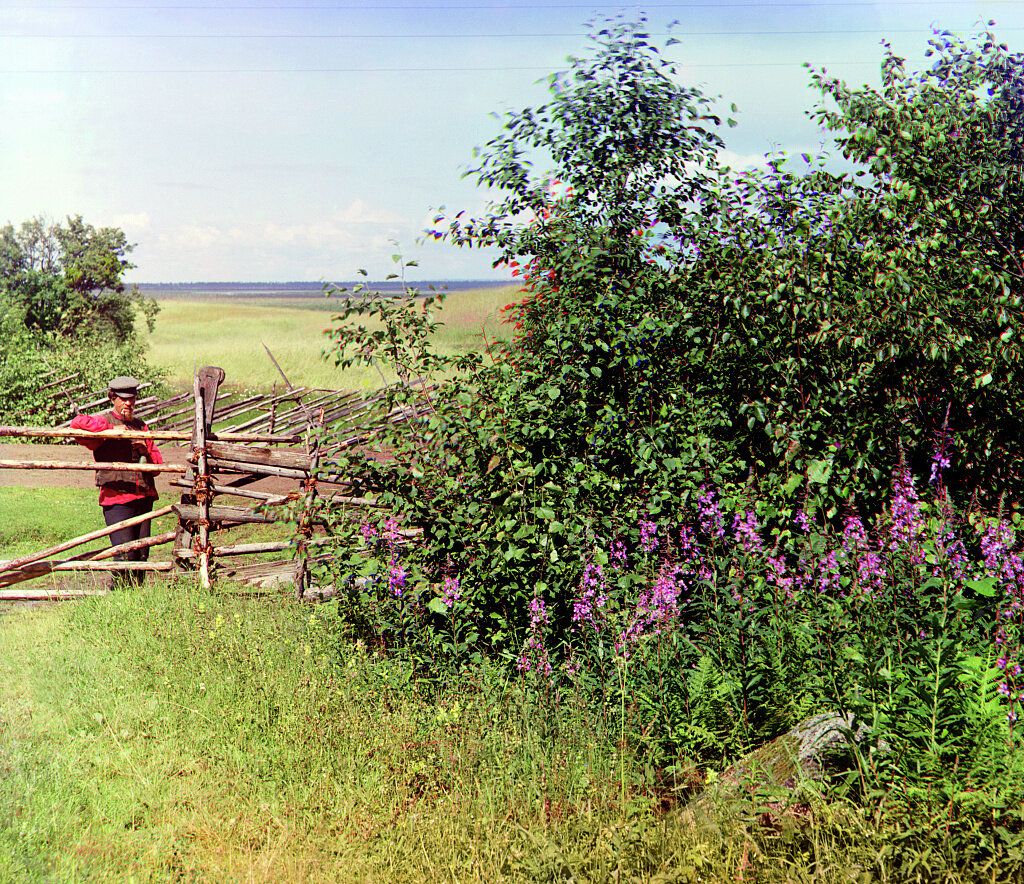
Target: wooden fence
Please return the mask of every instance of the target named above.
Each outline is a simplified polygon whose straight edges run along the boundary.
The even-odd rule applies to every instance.
[[[210,366],[197,372],[191,395],[183,394],[159,401],[139,399],[136,414],[150,425],[146,433],[115,429],[92,434],[67,427],[0,427],[0,437],[73,439],[87,436],[189,442],[190,450],[186,466],[75,461],[0,460],[0,469],[32,469],[179,472],[170,484],[183,489],[180,502],[0,565],[0,599],[74,597],[83,593],[1,589],[59,571],[129,571],[174,572],[196,570],[204,587],[210,588],[218,575],[254,583],[285,580],[294,584],[301,599],[309,588],[310,563],[319,559],[317,549],[329,541],[317,512],[321,499],[337,505],[374,506],[374,500],[352,496],[350,484],[342,476],[318,476],[320,427],[328,423],[349,427],[332,445],[333,449],[358,444],[372,438],[380,421],[402,420],[412,416],[407,408],[379,414],[386,391],[366,395],[300,388],[266,396],[217,396],[225,376],[222,369]],[[124,545],[62,558],[54,558],[131,525],[170,514],[177,516],[177,529]],[[289,521],[293,528],[291,539],[256,543],[214,543],[214,537],[237,525]],[[172,556],[164,561],[112,561],[116,555],[171,544]],[[286,493],[271,493],[245,487],[268,476],[290,481],[294,486]],[[237,565],[241,556],[290,551],[288,559]],[[217,496],[241,498],[256,505],[228,505],[216,501]],[[94,408],[107,404],[106,395],[90,403]]]

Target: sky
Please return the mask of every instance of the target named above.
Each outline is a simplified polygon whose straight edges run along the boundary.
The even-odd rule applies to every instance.
[[[253,0],[38,0],[0,0],[0,223],[81,215],[89,224],[122,228],[134,244],[129,282],[352,280],[360,268],[377,280],[394,271],[394,253],[419,264],[406,270],[409,280],[506,279],[506,271],[492,268],[496,253],[420,241],[438,209],[479,213],[495,195],[462,175],[472,167],[474,149],[499,134],[504,112],[540,105],[548,98],[546,77],[587,51],[587,21],[644,14],[655,43],[678,39],[663,55],[677,63],[682,80],[739,107],[737,128],[722,131],[732,165],[757,165],[768,152],[815,153],[831,144],[806,114],[815,103],[804,61],[857,85],[877,82],[884,38],[915,68],[921,67],[932,26],[968,35],[992,18],[997,36],[1014,50],[1024,48],[1024,0],[891,0],[829,0],[614,3],[519,0]]]

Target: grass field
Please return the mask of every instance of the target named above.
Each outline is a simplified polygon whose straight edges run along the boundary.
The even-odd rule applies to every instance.
[[[851,829],[849,841],[831,824],[785,829],[786,839],[745,823],[754,818],[749,802],[728,817],[709,805],[700,817],[651,790],[644,764],[616,744],[615,717],[588,716],[574,696],[538,695],[528,686],[484,666],[431,697],[415,688],[408,665],[339,641],[331,606],[299,607],[286,601],[204,594],[193,584],[155,580],[142,588],[56,607],[12,611],[0,618],[0,882],[250,882],[565,881],[596,882],[857,881],[860,856],[875,846]],[[819,873],[802,876],[802,863],[816,863]]]
[[[293,385],[348,390],[376,388],[382,383],[380,374],[370,368],[341,372],[322,354],[330,343],[324,333],[340,306],[334,298],[246,301],[220,297],[201,301],[163,300],[154,332],[144,337],[149,345],[149,362],[166,369],[168,382],[176,389],[189,388],[194,367],[217,364],[226,370],[228,389],[269,389],[283,382],[263,347],[268,347]],[[448,295],[440,318],[445,324],[438,335],[437,346],[441,352],[464,352],[484,347],[484,341],[507,336],[508,327],[502,324],[497,311],[515,299],[519,287],[505,285],[461,291]]]

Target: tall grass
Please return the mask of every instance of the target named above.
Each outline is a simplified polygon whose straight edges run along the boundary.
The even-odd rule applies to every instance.
[[[350,390],[375,388],[383,382],[380,375],[372,369],[336,370],[332,359],[325,360],[322,354],[330,343],[324,334],[341,303],[335,297],[284,301],[244,301],[224,298],[199,301],[163,300],[154,331],[146,336],[151,363],[167,369],[170,386],[183,389],[190,387],[194,366],[219,365],[226,370],[228,388],[269,389],[283,381],[267,354],[266,344],[293,385]],[[485,340],[500,338],[506,333],[498,315],[501,308],[516,298],[517,287],[504,285],[456,292],[448,295],[440,318],[445,323],[436,345],[441,352],[462,352],[483,348]]]

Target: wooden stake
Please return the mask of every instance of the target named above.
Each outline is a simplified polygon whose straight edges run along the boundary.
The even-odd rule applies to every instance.
[[[35,461],[0,460],[0,469],[55,470],[91,470],[132,471],[153,473],[170,472],[184,472],[185,466],[169,464],[106,462],[91,461],[87,462]]]
[[[206,427],[201,382],[198,374],[194,379],[193,391],[195,412],[194,427],[192,442],[194,450],[198,451],[196,478],[197,487],[195,494],[198,505],[199,539],[199,553],[201,582],[204,590],[210,590],[212,586],[210,575],[209,521],[209,492],[206,486],[209,480],[206,450]]]
[[[116,562],[74,559],[56,562],[39,562],[31,564],[18,571],[0,574],[0,586],[7,586],[37,578],[55,572],[79,571],[100,572],[124,572],[131,571],[160,572],[172,570],[174,563],[170,561],[153,562],[121,561]]]

